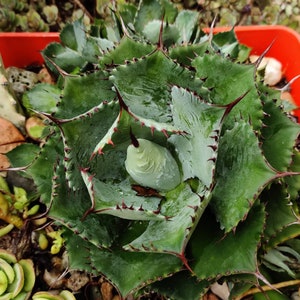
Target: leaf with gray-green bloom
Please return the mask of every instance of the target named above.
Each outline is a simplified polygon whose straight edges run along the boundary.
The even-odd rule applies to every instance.
[[[235,228],[239,222],[243,220],[247,215],[252,206],[265,186],[273,180],[277,175],[275,171],[270,168],[262,154],[259,145],[258,139],[249,123],[239,120],[231,130],[227,130],[221,138],[219,144],[215,178],[216,183],[212,195],[211,206],[222,228],[227,232]]]
[[[49,114],[57,112],[57,105],[60,101],[61,91],[57,86],[53,85],[45,84],[41,83],[34,86],[34,87],[24,94],[23,99],[23,104],[29,112],[33,110],[40,112],[50,113]]]
[[[205,200],[201,201],[200,195],[194,193],[186,183],[183,183],[173,190],[165,194],[165,198],[162,202],[161,207],[161,214],[168,216],[168,219],[160,222],[155,221],[151,221],[143,234],[123,247],[127,250],[138,251],[169,253],[172,253],[178,256],[182,256],[185,250],[186,245],[192,232],[209,201],[207,194]]]
[[[190,10],[183,10],[178,13],[178,14],[174,23],[174,25],[178,28],[180,35],[179,39],[175,43],[180,44],[184,43],[185,44],[190,42],[195,30],[198,23],[198,16],[199,16],[198,12]]]

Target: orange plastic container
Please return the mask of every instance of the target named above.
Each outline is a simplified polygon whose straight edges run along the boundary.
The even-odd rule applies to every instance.
[[[59,33],[49,33],[35,32],[31,33],[27,32],[13,32],[11,33],[0,33],[0,53],[2,57],[3,61],[5,67],[13,66],[22,68],[30,65],[39,64],[43,63],[43,59],[40,52],[51,42],[55,41],[59,41]]]
[[[260,55],[272,42],[273,44],[267,55],[276,58],[282,63],[285,76],[289,81],[300,74],[300,35],[291,29],[283,26],[264,26],[258,25],[256,26],[246,26],[236,27],[235,31],[240,43],[244,44],[252,48],[252,54]],[[11,66],[24,67],[33,64],[42,63],[42,57],[39,52],[44,49],[47,44],[53,41],[59,41],[59,33],[0,33],[0,51],[5,67]],[[291,93],[296,104],[300,107],[300,78],[291,85]],[[220,27],[214,29],[214,32],[219,32],[231,30],[231,27]],[[300,108],[294,112],[300,118]]]

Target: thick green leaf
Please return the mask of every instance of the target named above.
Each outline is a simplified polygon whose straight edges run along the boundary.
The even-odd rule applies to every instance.
[[[166,23],[163,23],[163,29],[162,40],[164,47],[168,47],[172,45],[180,38],[180,34],[179,30],[175,25]],[[160,34],[161,21],[159,20],[154,20],[152,21],[151,21],[145,26],[143,30],[143,34],[147,40],[154,44],[159,42]]]
[[[111,150],[115,151],[120,149],[124,151],[132,142],[131,134],[132,134],[137,138],[141,138],[149,140],[154,142],[167,148],[167,138],[172,135],[182,133],[182,132],[172,125],[168,123],[163,123],[154,121],[150,119],[146,119],[134,114],[127,107],[126,109],[122,107],[117,118],[115,120],[112,125],[107,131],[105,135],[99,142],[96,146],[93,152],[93,155],[106,153]],[[107,160],[104,156],[103,161]]]
[[[198,21],[198,16],[199,16],[198,12],[190,10],[183,10],[178,13],[174,25],[178,28],[180,35],[179,39],[175,42],[178,44],[184,43],[185,44],[191,42],[191,39],[196,28]]]
[[[85,59],[77,52],[76,51],[69,48],[65,48],[64,46],[59,43],[54,42],[54,43],[49,44],[42,52],[42,54],[46,63],[48,67],[54,74],[59,75],[59,73],[56,68],[56,66],[54,66],[52,62],[53,62],[63,70],[68,73],[71,73],[79,67],[83,66],[85,62]],[[48,60],[50,59],[51,61]]]
[[[34,160],[38,155],[40,153],[40,149],[37,145],[30,143],[23,143],[6,154],[11,163],[11,166],[15,168],[29,166]]]
[[[105,248],[110,247],[114,240],[119,234],[123,226],[126,226],[126,223],[121,223],[118,219],[107,216],[103,216],[99,217],[98,215],[92,213],[85,216],[85,214],[91,206],[88,192],[82,182],[82,188],[75,191],[73,191],[68,187],[64,172],[64,167],[60,164],[56,170],[54,179],[53,180],[53,188],[51,196],[51,211],[49,212],[49,216],[58,222],[71,230],[74,234],[79,236],[83,240],[87,240],[92,244],[100,248]]]
[[[82,175],[89,192],[91,200],[95,205],[94,209],[96,213],[113,215],[121,218],[135,220],[165,220],[164,216],[158,213],[161,199],[157,197],[144,197],[136,195],[136,192],[131,187],[129,180],[126,180],[118,184],[105,183],[87,173],[82,170]]]
[[[288,191],[290,195],[292,200],[295,201],[298,197],[300,189],[300,176],[288,176],[290,177],[285,177],[284,180],[287,184]],[[292,159],[292,163],[289,169],[294,172],[300,172],[300,153],[298,150],[294,150],[294,153]],[[296,204],[295,204],[296,206],[298,205]],[[298,210],[299,212],[299,207]]]
[[[228,59],[219,54],[212,54],[214,53],[196,57],[192,63],[192,66],[196,68],[196,75],[205,81],[203,86],[209,90],[208,100],[213,103],[218,104],[225,105],[233,101],[245,93],[248,92],[245,96],[232,110],[230,114],[226,119],[226,127],[232,127],[236,119],[238,119],[242,116],[244,120],[251,120],[251,123],[255,129],[260,128],[263,115],[262,105],[256,87],[254,79],[255,69],[254,65],[234,64]]]
[[[202,56],[205,52],[207,50],[208,44],[206,43],[199,43],[201,44],[183,45],[178,45],[171,48],[169,52],[170,58],[174,59],[175,60],[184,65],[189,66],[191,65],[193,59],[199,55]]]
[[[100,61],[101,66],[117,64],[121,64],[127,61],[127,60],[131,60],[145,56],[154,51],[155,47],[152,45],[135,41],[135,40],[130,38],[126,36],[124,36],[117,47],[114,49],[105,54],[101,60]]]
[[[300,126],[283,113],[281,108],[273,101],[268,100],[264,105],[264,110],[266,115],[263,121],[266,126],[262,128],[262,146],[263,152],[267,159],[270,164],[277,170],[282,172],[287,170],[292,160],[293,150],[297,139],[300,133]]]
[[[108,103],[101,101],[99,106],[93,108],[85,114],[77,117],[61,124],[60,129],[62,134],[64,146],[64,163],[66,170],[66,176],[70,186],[75,188],[77,184],[83,183],[81,176],[80,171],[83,168],[91,167],[91,172],[98,170],[99,164],[102,162],[96,159],[91,160],[92,154],[94,149],[98,143],[105,135],[110,125],[118,115],[119,108],[118,103],[113,101]],[[106,176],[110,176],[110,173],[117,174],[120,169],[118,164],[115,164],[116,169],[108,165],[105,169],[102,163],[101,173],[107,172]]]
[[[221,52],[224,57],[229,56],[231,60],[237,58],[239,50],[239,43],[234,32],[234,31],[233,27],[230,31],[221,32],[217,34],[214,35],[212,39],[212,46],[216,49],[214,50],[219,51]]]
[[[171,218],[161,222],[151,221],[143,234],[133,241],[124,247],[127,250],[153,252],[160,252],[164,253],[168,252],[180,256],[182,256],[189,238],[193,230],[209,201],[208,197],[202,203],[199,196],[193,192],[187,184],[183,183],[175,189],[167,193],[161,207],[161,213]]]
[[[62,154],[63,149],[63,145],[58,134],[53,132],[48,138],[46,144],[41,148],[39,156],[33,162],[27,170],[27,173],[31,175],[33,179],[38,191],[41,195],[41,199],[44,203],[49,204],[51,200],[52,190],[52,180],[55,173],[55,169]]]
[[[266,248],[269,249],[268,243],[271,243],[271,247],[274,247],[273,242],[274,236],[277,240],[277,234],[282,231],[286,228],[298,222],[299,230],[300,232],[300,224],[294,211],[290,201],[289,196],[286,189],[282,184],[274,183],[270,189],[266,189],[261,196],[261,199],[266,202],[266,208],[267,214],[266,227],[264,233],[264,241],[267,242]],[[286,241],[290,238],[287,234]],[[280,240],[281,243],[286,240]]]
[[[99,106],[103,102],[108,102],[114,99],[115,94],[112,90],[112,84],[108,81],[106,76],[100,71],[84,76],[75,76],[65,77],[64,82],[64,86],[63,95],[56,113],[54,117],[61,119],[68,119],[86,113],[94,107]]]
[[[197,300],[201,299],[201,297],[207,290],[209,288],[210,282],[206,280],[199,281],[194,277],[191,276],[188,271],[183,271],[175,274],[171,277],[166,278],[161,281],[158,281],[150,285],[151,290],[157,291],[161,295],[163,295],[169,299],[184,300]]]
[[[85,31],[86,29],[82,21],[83,20],[78,20],[70,24],[66,24],[60,34],[60,38],[64,45],[65,46],[77,52],[82,52],[85,46],[86,42],[86,36]]]
[[[70,268],[91,271],[92,267],[92,273],[96,275],[103,275],[116,286],[122,296],[125,297],[130,293],[158,279],[161,279],[168,276],[172,273],[179,271],[181,267],[181,261],[173,255],[125,252],[118,250],[105,251],[98,248],[81,239],[67,231],[64,236],[67,240],[67,248],[70,253]]]
[[[267,253],[262,256],[262,261],[264,265],[265,265],[270,269],[274,271],[281,272],[286,272],[290,277],[295,278],[296,278],[296,274],[291,269],[289,265],[290,265],[294,262],[296,263],[300,263],[300,257],[299,253],[293,250],[293,249],[286,246],[280,246],[282,247],[277,247],[269,250]]]
[[[269,240],[267,245],[267,249],[271,249],[271,248],[276,246],[280,244],[285,242],[290,239],[297,238],[300,236],[300,225],[299,221],[293,224],[289,224],[289,226],[282,228],[282,230],[277,232],[275,236],[274,236]]]
[[[82,21],[83,20],[78,20],[71,24],[67,24],[63,29],[60,35],[61,43],[51,43],[43,50],[42,54],[47,65],[54,74],[58,75],[60,73],[55,65],[67,73],[76,73],[86,67],[88,63],[97,63],[100,57],[107,51],[114,47],[114,42],[103,38],[86,35],[86,28]]]
[[[220,140],[216,169],[215,181],[216,183],[214,188],[211,202],[211,206],[221,226],[227,232],[235,228],[240,221],[244,219],[254,202],[257,198],[264,187],[275,177],[276,173],[269,167],[261,153],[258,143],[258,140],[251,126],[247,123],[242,121],[236,123],[233,129],[226,131]]]
[[[171,100],[170,89],[171,84],[177,85],[188,88],[192,90],[198,91],[202,84],[201,80],[195,78],[194,73],[182,67],[171,60],[162,52],[158,50],[146,57],[128,65],[119,67],[114,70],[110,78],[117,87],[125,103],[129,106],[131,111],[141,117],[159,122],[170,123],[170,111],[169,104]]]
[[[175,146],[180,161],[182,166],[183,174],[183,180],[196,177],[201,180],[206,187],[210,187],[213,181],[214,172],[217,153],[217,143],[221,129],[222,119],[225,113],[225,108],[221,107],[213,106],[205,102],[190,92],[173,86],[172,91],[172,110],[174,125],[188,134],[181,136],[173,136],[169,139]]]
[[[141,33],[145,27],[150,21],[157,20],[162,20],[163,15],[164,17],[167,22],[172,24],[174,21],[177,14],[177,9],[173,4],[168,1],[162,0],[163,1],[155,0],[145,0],[140,3],[134,22],[134,26],[137,31],[137,32]]]
[[[41,112],[50,113],[50,114],[56,112],[57,108],[57,104],[60,100],[61,91],[57,86],[53,85],[45,84],[41,83],[36,85],[24,95],[22,99],[23,103],[23,104],[29,111],[33,110]]]
[[[263,206],[259,205],[252,208],[246,220],[237,227],[235,232],[231,232],[226,234],[221,230],[211,214],[205,214],[201,219],[190,241],[191,250],[194,258],[194,262],[191,267],[199,279],[217,278],[225,275],[243,273],[251,273],[256,271],[257,265],[257,251],[260,241],[261,233],[262,235],[265,219],[265,214]]]

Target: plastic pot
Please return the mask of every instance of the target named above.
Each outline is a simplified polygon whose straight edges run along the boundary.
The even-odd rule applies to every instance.
[[[264,26],[259,25],[255,26],[239,26],[234,29],[240,43],[244,44],[252,48],[251,54],[261,55],[272,43],[272,45],[267,55],[277,59],[282,63],[285,77],[289,81],[300,74],[300,35],[288,27],[278,25],[270,26]],[[5,67],[12,66],[23,67],[34,64],[41,64],[43,61],[40,51],[44,49],[48,43],[55,41],[59,41],[59,33],[0,33],[0,51]],[[300,106],[300,78],[291,85],[291,93],[296,105]],[[214,29],[214,32],[219,32],[231,30],[231,27],[220,27]],[[296,109],[295,114],[300,120],[300,109]]]

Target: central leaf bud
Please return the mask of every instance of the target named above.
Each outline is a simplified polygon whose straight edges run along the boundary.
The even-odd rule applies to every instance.
[[[137,139],[138,143],[138,147],[131,145],[127,147],[127,158],[125,162],[125,166],[127,171],[134,181],[143,186],[152,188],[161,191],[168,191],[173,189],[180,183],[181,179],[180,173],[178,165],[169,150],[155,143],[145,139]]]

